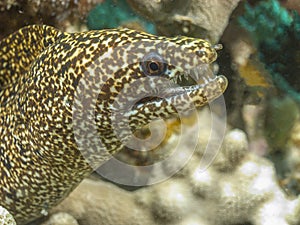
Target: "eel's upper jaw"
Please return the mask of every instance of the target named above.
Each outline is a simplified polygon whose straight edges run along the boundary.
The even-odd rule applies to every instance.
[[[179,101],[175,99],[182,98],[182,102],[186,101],[186,102],[190,101],[190,103],[194,103],[195,107],[199,107],[206,104],[222,95],[225,91],[228,85],[228,81],[226,77],[222,75],[220,75],[213,78],[202,77],[201,80],[204,80],[204,82],[200,82],[196,84],[188,86],[180,86],[170,87],[164,90],[161,96],[171,103]]]
[[[173,93],[173,95],[186,93],[191,97],[197,93],[197,91],[199,95],[202,89],[203,95],[206,96],[207,100],[210,101],[216,98],[220,95],[223,94],[227,87],[228,83],[226,76],[220,75],[218,76],[214,74],[209,64],[202,64],[194,68],[187,70],[183,75],[179,75],[176,79],[175,84],[178,87],[171,87],[166,89],[166,92]],[[184,82],[181,81],[188,81]]]
[[[209,67],[209,65],[204,64],[196,68],[189,70],[184,74],[178,76],[172,79],[169,86],[164,88],[158,92],[160,97],[148,97],[138,102],[134,107],[139,108],[151,106],[151,104],[162,105],[174,105],[176,109],[176,105],[186,105],[186,109],[187,111],[192,104],[192,108],[197,108],[206,104],[222,95],[225,91],[227,87],[228,83],[227,78],[222,75],[217,76],[213,73]]]
[[[174,83],[179,85],[184,87],[185,83],[181,81],[186,81],[187,85],[189,86],[197,84],[205,84],[216,78],[216,76],[211,69],[209,64],[202,64],[192,69],[188,69],[184,72],[171,79]]]

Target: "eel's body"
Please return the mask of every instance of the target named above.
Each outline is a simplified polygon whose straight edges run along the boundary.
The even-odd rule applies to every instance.
[[[110,155],[122,149],[124,143],[130,135],[131,130],[135,131],[158,117],[166,118],[176,115],[177,111],[184,112],[203,105],[221,95],[226,90],[227,82],[224,76],[210,77],[206,71],[202,74],[194,68],[200,65],[205,70],[207,65],[216,60],[216,51],[209,43],[203,40],[184,37],[171,38],[155,36],[127,29],[116,29],[69,34],[61,32],[51,27],[33,25],[22,29],[0,41],[0,196],[1,204],[12,213],[19,224],[25,224],[36,218],[42,216],[42,212],[55,205],[68,195],[84,177],[91,173],[92,169],[108,159]],[[185,87],[176,87],[175,83],[184,75],[194,75],[199,83]]]

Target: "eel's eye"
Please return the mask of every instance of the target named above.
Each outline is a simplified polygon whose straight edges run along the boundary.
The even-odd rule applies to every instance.
[[[141,65],[143,72],[147,75],[153,76],[157,76],[161,75],[166,72],[167,66],[163,58],[157,53],[152,52],[152,53],[147,54],[143,59],[141,63]]]

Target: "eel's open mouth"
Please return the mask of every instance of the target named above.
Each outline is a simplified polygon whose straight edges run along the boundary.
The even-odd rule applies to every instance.
[[[190,69],[176,76],[172,79],[173,82],[183,87],[186,86],[190,86],[198,84],[205,84],[214,79],[216,76],[213,72],[209,65],[210,64],[202,64],[192,69]]]
[[[138,108],[153,104],[159,104],[164,102],[168,104],[172,104],[176,106],[176,104],[194,103],[195,107],[198,107],[208,103],[223,94],[226,89],[228,82],[225,76],[221,75],[218,76],[214,74],[208,64],[204,64],[196,68],[189,70],[185,74],[180,74],[171,79],[161,90],[155,90],[152,96],[148,96],[139,100],[135,105],[135,108]]]

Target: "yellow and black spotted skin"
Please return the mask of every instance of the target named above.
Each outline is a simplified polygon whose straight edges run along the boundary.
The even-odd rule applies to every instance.
[[[168,38],[156,36],[128,29],[117,29],[85,32],[72,34],[61,32],[52,27],[33,25],[22,29],[0,41],[0,204],[12,213],[19,224],[25,224],[41,216],[43,212],[57,204],[73,190],[84,177],[91,173],[94,167],[107,160],[110,155],[122,149],[124,140],[128,138],[128,125],[133,132],[155,119],[175,116],[178,110],[188,111],[192,106],[199,107],[220,96],[227,88],[227,79],[223,76],[207,79],[207,83],[180,88],[169,85],[165,86],[165,80],[176,82],[180,76],[199,64],[209,64],[215,60],[217,55],[214,47],[204,40],[185,37]],[[128,104],[130,100],[134,101],[136,96],[147,96],[144,100],[132,105]],[[159,93],[161,87],[163,98],[148,97]],[[145,84],[142,78],[156,78]],[[94,129],[96,123],[96,135],[91,135],[90,129]],[[120,131],[119,136],[115,134],[116,125]],[[92,109],[92,120],[87,109]],[[80,150],[86,147],[84,155]],[[95,143],[100,139],[101,145]],[[157,78],[165,78],[163,82]]]

